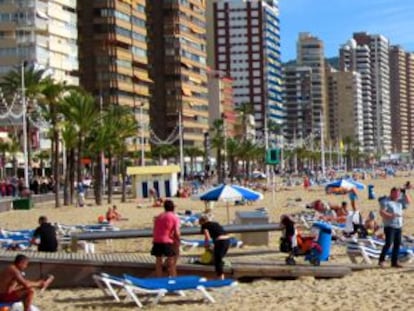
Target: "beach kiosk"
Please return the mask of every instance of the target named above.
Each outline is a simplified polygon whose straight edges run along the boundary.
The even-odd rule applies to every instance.
[[[127,175],[132,176],[132,187],[135,197],[147,198],[149,197],[150,189],[155,189],[159,197],[171,197],[176,195],[178,190],[178,174],[180,171],[179,165],[169,165],[165,166],[141,166],[127,167]]]

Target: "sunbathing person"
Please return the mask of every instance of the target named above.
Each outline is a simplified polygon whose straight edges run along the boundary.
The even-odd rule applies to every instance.
[[[109,207],[107,212],[106,215],[106,220],[110,223],[114,221],[118,221],[122,219],[121,215],[117,210],[117,206],[115,205],[112,206],[114,207]]]
[[[384,239],[384,236],[382,232],[380,231],[381,227],[377,222],[376,220],[376,216],[375,212],[371,211],[370,210],[368,217],[365,222],[364,225],[368,236],[373,236],[382,239]]]
[[[24,278],[23,273],[28,266],[29,260],[25,255],[20,254],[15,257],[14,263],[5,268],[0,274],[0,302],[7,303],[11,303],[21,301],[23,301],[24,311],[30,311],[34,295],[34,288],[41,288],[39,289],[44,290],[50,285],[54,278],[53,276],[49,276],[46,280],[31,281]]]

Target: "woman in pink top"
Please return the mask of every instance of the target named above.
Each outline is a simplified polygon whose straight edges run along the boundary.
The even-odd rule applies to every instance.
[[[155,218],[153,232],[153,246],[150,254],[156,257],[156,275],[161,278],[162,274],[163,257],[167,257],[168,276],[176,276],[176,263],[178,254],[180,239],[180,221],[178,217],[174,212],[175,206],[172,200],[166,200],[164,203],[164,209],[165,211]]]

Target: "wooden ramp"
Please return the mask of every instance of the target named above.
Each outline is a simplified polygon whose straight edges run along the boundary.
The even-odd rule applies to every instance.
[[[154,276],[154,258],[150,255],[134,253],[100,254],[70,253],[52,253],[24,252],[30,259],[30,264],[26,274],[28,278],[38,278],[50,274],[56,275],[53,287],[57,288],[70,287],[86,287],[93,286],[92,275],[96,273],[104,272],[116,275],[127,273],[141,277]],[[225,267],[225,273],[227,277],[240,278],[273,278],[288,279],[309,276],[320,278],[338,278],[349,274],[353,271],[350,266],[323,264],[318,267],[307,264],[299,264],[295,266],[288,266],[281,262],[261,262],[259,257],[255,263],[238,262],[235,257],[231,266]],[[177,267],[178,275],[185,275],[194,274],[211,278],[215,276],[213,266],[209,266],[185,263],[188,258],[183,257]],[[12,251],[0,251],[0,269],[11,263],[18,252]]]

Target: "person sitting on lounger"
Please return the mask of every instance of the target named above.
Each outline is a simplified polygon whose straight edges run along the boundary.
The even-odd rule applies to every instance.
[[[368,236],[372,236],[377,237],[383,239],[384,237],[384,235],[380,232],[381,226],[377,223],[376,218],[376,214],[374,211],[370,211],[367,219],[366,220],[364,225]]]
[[[204,236],[205,240],[205,247],[208,248],[210,247],[210,240],[213,240],[214,248],[214,262],[216,274],[219,279],[224,279],[224,275],[223,271],[224,263],[223,259],[225,255],[226,255],[230,245],[230,237],[226,233],[223,228],[219,223],[211,221],[209,215],[202,215],[199,220],[199,224],[201,225],[201,232]]]
[[[45,252],[56,252],[58,248],[58,242],[56,232],[56,230],[54,226],[48,222],[47,216],[40,216],[38,222],[39,222],[39,226],[35,231],[32,238],[31,243],[38,246],[38,251]]]
[[[30,311],[34,295],[34,288],[39,288],[42,290],[46,289],[54,279],[54,277],[50,276],[45,280],[31,281],[25,278],[23,275],[24,270],[28,267],[29,259],[24,255],[20,254],[15,257],[14,263],[6,267],[0,274],[0,302],[7,303],[11,303],[21,301],[23,301],[24,311]]]

